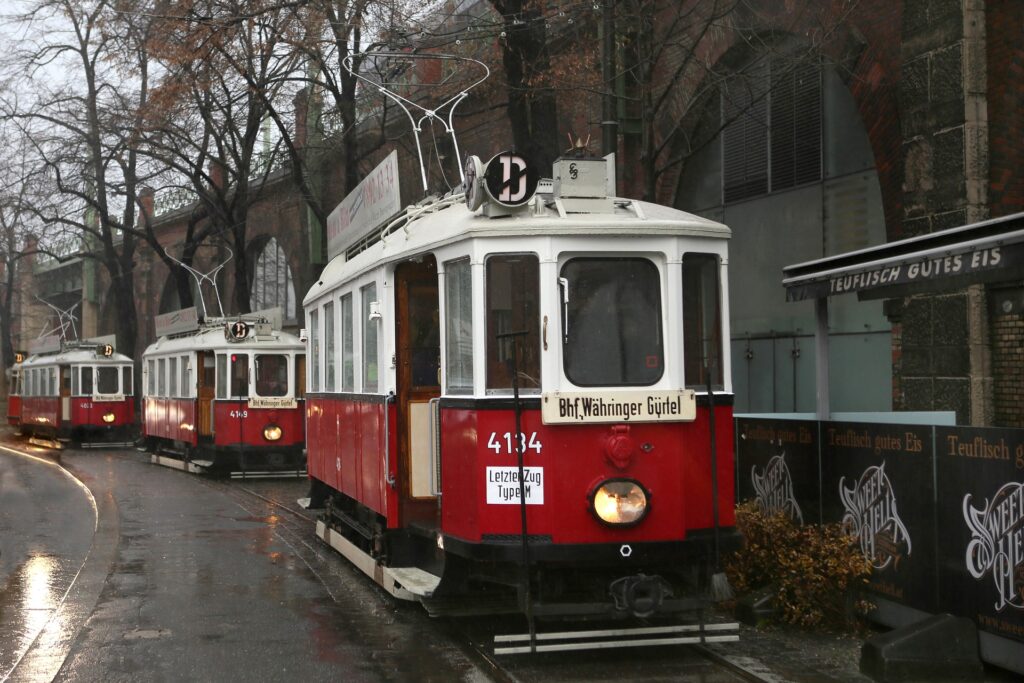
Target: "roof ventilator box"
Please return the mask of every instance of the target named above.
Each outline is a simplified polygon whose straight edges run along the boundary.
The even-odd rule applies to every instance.
[[[614,210],[613,200],[607,196],[608,170],[608,162],[601,158],[559,158],[554,161],[553,195],[556,202],[565,213],[610,213]]]

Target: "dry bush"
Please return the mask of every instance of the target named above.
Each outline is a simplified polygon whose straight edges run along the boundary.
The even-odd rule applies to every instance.
[[[726,571],[732,586],[738,595],[773,586],[776,614],[782,621],[803,626],[853,627],[873,606],[861,597],[861,588],[866,585],[872,567],[850,537],[837,524],[799,526],[783,514],[766,515],[758,510],[756,503],[750,502],[737,506],[737,527],[745,539],[744,546],[726,561]]]

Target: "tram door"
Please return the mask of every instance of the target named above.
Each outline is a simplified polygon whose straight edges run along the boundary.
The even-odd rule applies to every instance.
[[[431,525],[436,523],[437,506],[432,489],[431,436],[431,400],[440,397],[440,332],[438,286],[435,258],[429,256],[418,262],[408,262],[398,266],[395,277],[397,302],[396,342],[399,473],[398,482],[401,493],[403,523],[418,521]]]
[[[72,368],[69,366],[59,366],[60,380],[59,390],[60,400],[60,421],[68,423],[71,419],[71,393],[72,383],[71,378]]]
[[[215,394],[215,358],[212,352],[198,351],[197,356],[197,389],[198,413],[197,417],[200,437],[211,437],[213,433],[212,427],[213,423],[212,417],[213,401]]]

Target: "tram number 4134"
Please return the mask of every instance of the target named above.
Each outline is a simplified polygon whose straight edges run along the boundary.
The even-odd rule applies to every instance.
[[[516,454],[513,438],[513,433],[509,432],[500,435],[496,432],[491,432],[486,446],[498,454]],[[542,449],[542,443],[538,438],[536,432],[531,432],[528,437],[525,433],[519,432],[519,441],[520,451],[524,453],[529,449],[533,450],[537,453],[541,453]]]

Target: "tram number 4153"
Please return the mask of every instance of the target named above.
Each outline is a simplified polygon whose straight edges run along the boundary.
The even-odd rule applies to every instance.
[[[496,432],[491,432],[486,446],[498,454],[512,454],[516,453],[513,438],[513,433],[509,432],[500,435]],[[542,443],[538,438],[536,432],[531,432],[528,436],[520,431],[519,436],[519,441],[520,451],[524,453],[529,449],[533,450],[537,453],[541,453],[542,449]]]

